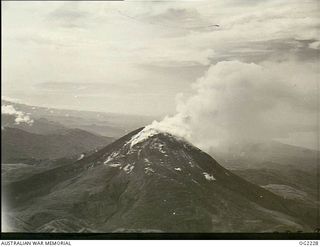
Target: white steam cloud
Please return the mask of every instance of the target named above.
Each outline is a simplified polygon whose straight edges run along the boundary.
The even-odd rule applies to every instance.
[[[2,105],[1,110],[2,114],[14,115],[15,117],[15,124],[25,123],[31,125],[32,125],[34,121],[30,118],[31,117],[25,114],[25,113],[21,111],[17,111],[12,105]]]
[[[206,151],[210,148],[251,141],[265,141],[287,137],[293,132],[309,132],[316,131],[317,125],[317,87],[319,72],[316,65],[303,63],[303,66],[295,62],[255,64],[236,61],[224,61],[211,66],[203,77],[198,79],[192,86],[195,93],[187,98],[182,95],[177,95],[177,114],[171,117],[166,117],[160,122],[153,122],[150,127],[182,137]]]

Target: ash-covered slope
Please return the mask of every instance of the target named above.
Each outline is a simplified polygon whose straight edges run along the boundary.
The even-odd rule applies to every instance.
[[[121,138],[98,152],[67,166],[62,166],[33,176],[27,179],[9,184],[5,189],[8,207],[12,210],[7,216],[25,222],[22,231],[28,226],[27,231],[52,231],[56,232],[71,231],[116,232],[120,231],[141,232],[249,232],[297,230],[311,231],[312,223],[309,219],[305,220],[298,219],[296,206],[266,190],[242,179],[222,167],[210,156],[183,140],[169,134],[146,128],[137,130]],[[20,228],[16,225],[7,227],[14,229]]]

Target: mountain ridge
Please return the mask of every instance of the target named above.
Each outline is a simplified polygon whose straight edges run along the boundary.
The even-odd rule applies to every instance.
[[[70,157],[74,155],[78,155],[85,152],[88,152],[106,145],[113,141],[113,138],[99,136],[83,130],[77,129],[65,129],[49,134],[38,134],[29,132],[21,129],[8,127],[4,127],[1,132],[2,134],[2,163],[14,163],[25,162],[33,164],[40,160],[55,159],[66,157]]]

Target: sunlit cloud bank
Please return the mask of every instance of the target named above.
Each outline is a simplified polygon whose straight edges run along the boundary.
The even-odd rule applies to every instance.
[[[15,124],[25,123],[31,125],[32,125],[34,121],[28,115],[21,111],[17,111],[12,105],[3,105],[2,104],[1,109],[2,114],[6,114],[15,116]]]

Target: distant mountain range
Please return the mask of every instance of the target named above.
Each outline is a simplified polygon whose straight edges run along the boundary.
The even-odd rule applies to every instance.
[[[311,171],[315,169],[319,163],[320,151],[307,149],[305,148],[289,145],[274,141],[270,141],[263,143],[250,143],[229,145],[227,148],[212,149],[208,152],[215,156],[220,163],[227,168],[232,169],[269,168],[276,168],[280,167],[294,168],[306,171]]]
[[[72,163],[62,165],[4,185],[4,189],[10,210],[5,214],[11,231],[44,232],[262,232],[285,231],[313,231],[316,223],[316,210],[290,198],[284,198],[245,180],[219,165],[212,157],[185,141],[170,134],[150,129],[138,129],[96,152]]]
[[[2,101],[3,106],[9,109],[4,108],[5,111],[1,114],[2,118],[1,127],[1,137],[2,163],[6,163],[15,164],[13,163],[38,164],[44,160],[57,159],[66,157],[70,158],[74,156],[79,156],[83,153],[87,153],[104,146],[112,142],[114,138],[102,136],[80,129],[67,127],[61,123],[45,118],[42,113],[45,109],[34,107],[17,104],[10,102]],[[26,115],[30,121],[22,121]]]
[[[41,124],[45,121],[47,126],[51,124],[51,131],[61,127],[56,125],[61,125],[67,128],[75,128],[85,130],[99,135],[118,138],[132,130],[148,124],[158,118],[156,117],[122,114],[108,113],[85,111],[81,111],[62,109],[58,109],[46,107],[33,106],[2,100],[2,105],[7,105],[11,106],[15,109],[24,113],[34,120],[38,120],[34,124],[35,128],[31,127],[24,129],[24,130],[40,134],[46,134],[42,130]],[[22,126],[27,124],[18,124]],[[21,126],[14,126],[17,127]]]
[[[7,127],[19,129],[28,132],[36,134],[46,135],[47,134],[56,134],[62,131],[64,131],[68,129],[68,128],[58,122],[50,121],[44,118],[34,119],[32,124],[27,124],[29,123],[22,122],[18,124],[15,123],[15,119],[16,117],[14,115],[2,114],[2,121],[1,125],[3,129]]]

